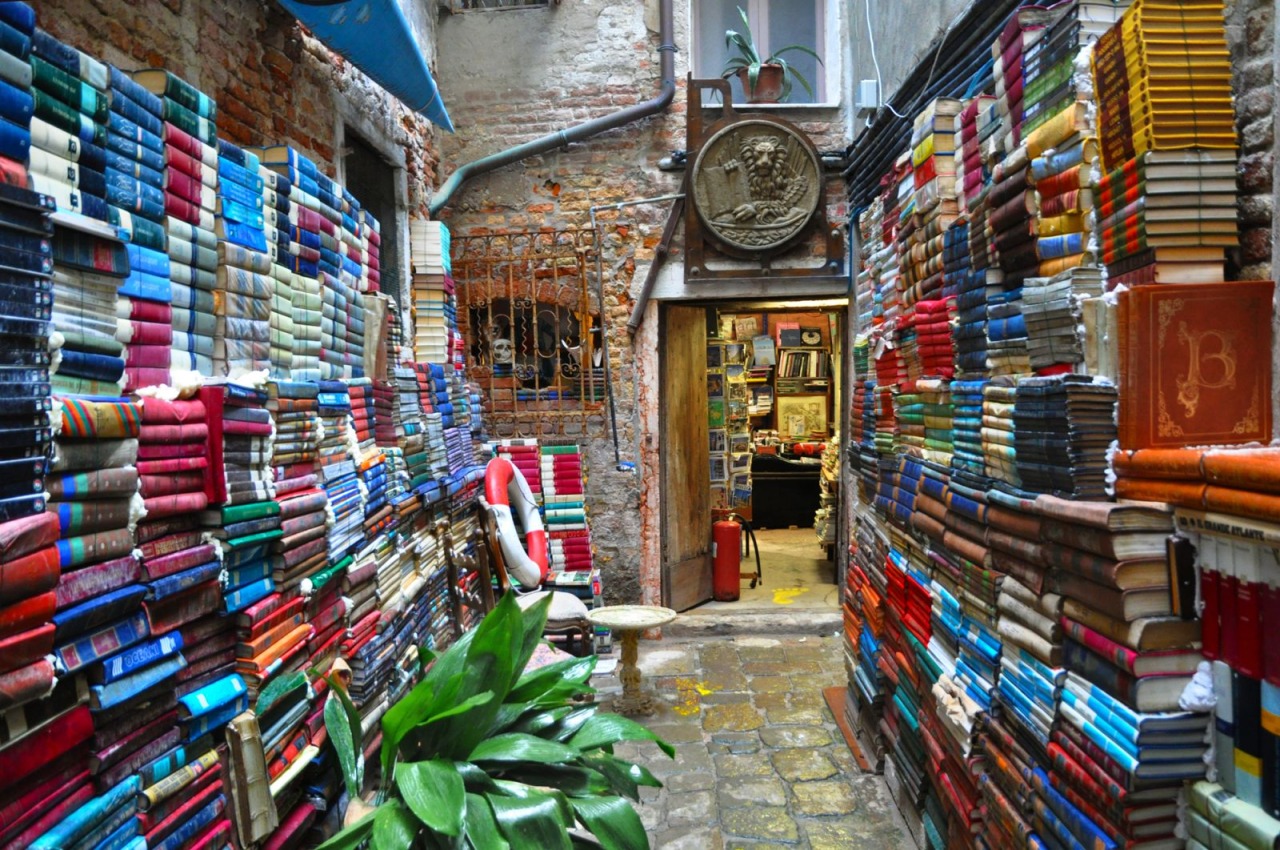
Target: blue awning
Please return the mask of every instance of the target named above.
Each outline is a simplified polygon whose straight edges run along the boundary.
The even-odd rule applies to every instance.
[[[411,108],[450,132],[454,129],[436,85],[414,36],[396,0],[280,0],[281,5],[309,29],[324,44],[345,58]]]

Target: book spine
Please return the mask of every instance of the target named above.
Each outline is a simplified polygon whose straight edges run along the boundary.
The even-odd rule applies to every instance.
[[[1068,636],[1109,661],[1117,667],[1132,675],[1134,671],[1134,663],[1138,656],[1137,652],[1114,641],[1089,627],[1063,616],[1061,623]]]

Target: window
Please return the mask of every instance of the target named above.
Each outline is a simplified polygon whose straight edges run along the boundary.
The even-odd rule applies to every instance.
[[[343,168],[346,188],[379,222],[381,240],[379,254],[380,278],[379,289],[399,303],[403,284],[401,280],[402,252],[396,203],[396,168],[390,164],[369,144],[347,127],[346,131]]]
[[[826,10],[827,0],[694,0],[695,73],[698,78],[719,78],[727,60],[737,51],[726,46],[724,34],[727,29],[742,30],[739,6],[747,13],[753,36],[763,59],[774,50],[794,44],[809,47],[823,57],[824,66],[802,51],[790,51],[783,56],[813,87],[812,97],[799,82],[794,85],[788,103],[827,103],[829,90],[827,76],[833,63],[828,59]],[[735,76],[730,79],[734,103],[746,103],[741,84]]]

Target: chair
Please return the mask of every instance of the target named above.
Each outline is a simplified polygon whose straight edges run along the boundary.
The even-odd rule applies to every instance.
[[[481,513],[481,528],[474,533],[484,540],[477,540],[476,552],[479,560],[486,563],[479,567],[482,584],[488,584],[491,566],[501,595],[514,588],[519,606],[525,610],[549,594],[552,600],[543,634],[575,656],[582,657],[592,654],[594,647],[594,629],[589,619],[587,605],[574,594],[561,591],[536,590],[528,591],[512,586],[498,539],[496,516],[491,506],[481,497],[479,501]]]

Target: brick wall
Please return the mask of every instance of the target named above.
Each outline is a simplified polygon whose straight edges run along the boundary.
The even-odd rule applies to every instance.
[[[260,0],[44,0],[36,5],[39,25],[60,39],[124,70],[163,66],[218,100],[218,135],[245,146],[288,142],[316,160],[330,176],[336,173],[339,115],[356,121],[377,137],[369,141],[403,150],[410,209],[424,206],[440,163],[431,126],[309,35],[277,3]],[[430,46],[430,21],[415,15],[421,38]]]
[[[1235,74],[1233,82],[1241,156],[1239,170],[1241,245],[1233,258],[1236,276],[1243,279],[1267,279],[1272,278],[1275,156],[1275,54],[1275,4],[1270,0],[1236,0],[1228,5],[1227,28]]]

